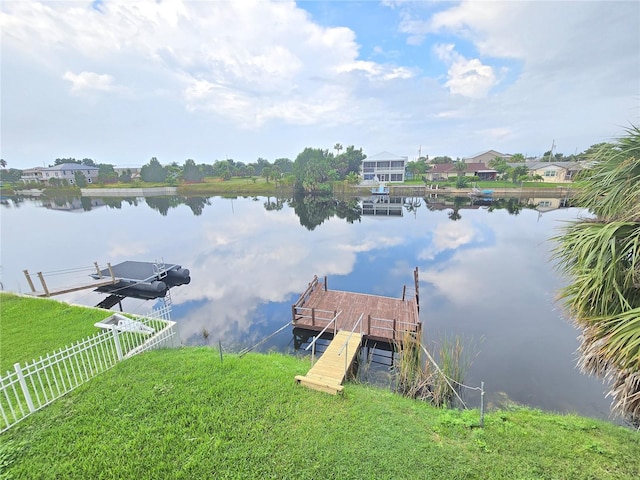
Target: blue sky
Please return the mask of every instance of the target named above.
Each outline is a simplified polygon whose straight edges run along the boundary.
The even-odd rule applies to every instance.
[[[48,2],[8,0],[0,3],[1,67],[1,154],[11,167],[20,168],[52,163],[58,157],[90,158],[115,165],[142,165],[155,155],[164,164],[193,158],[197,163],[229,158],[245,162],[283,157],[293,158],[307,146],[331,149],[336,142],[361,148],[370,156],[385,150],[414,159],[418,153],[462,157],[490,149],[539,156],[555,142],[557,152],[571,154],[623,134],[623,128],[640,122],[640,2],[605,2],[441,2],[388,0],[355,2],[185,1],[76,1]]]

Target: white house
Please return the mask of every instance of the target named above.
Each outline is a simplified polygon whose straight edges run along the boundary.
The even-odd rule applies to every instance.
[[[405,170],[408,159],[406,156],[398,156],[387,152],[383,152],[363,160],[361,168],[361,175],[364,181],[395,182],[400,183],[405,181]]]
[[[98,176],[99,168],[73,163],[65,163],[51,167],[38,167],[31,169],[24,170],[21,179],[22,183],[37,182],[43,184],[48,184],[53,179],[66,180],[71,185],[75,185],[75,173],[78,172],[82,173],[88,183],[93,183]]]

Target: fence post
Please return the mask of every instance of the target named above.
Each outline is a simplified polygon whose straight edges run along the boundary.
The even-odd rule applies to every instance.
[[[30,394],[28,390],[26,382],[21,368],[19,363],[15,363],[14,366],[20,385],[30,412],[31,413],[35,412],[35,408]]]
[[[480,410],[480,427],[483,428],[484,426],[484,393],[485,395],[484,387],[484,383],[482,380],[481,385],[481,389]]]
[[[111,328],[114,340],[114,342],[118,358],[118,361],[121,361],[123,359],[123,355],[119,338],[116,326],[112,324]]]

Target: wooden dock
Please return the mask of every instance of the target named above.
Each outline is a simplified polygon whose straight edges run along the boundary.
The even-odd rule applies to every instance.
[[[342,384],[356,357],[360,348],[362,337],[359,333],[352,333],[344,330],[337,333],[318,361],[312,367],[306,376],[299,375],[295,377],[297,382],[310,388],[332,394],[342,393],[344,387]]]
[[[389,343],[400,342],[408,332],[413,338],[419,338],[421,334],[421,323],[419,317],[419,302],[418,273],[417,268],[414,272],[415,294],[408,297],[406,285],[402,291],[402,298],[396,298],[327,289],[327,277],[321,282],[316,275],[306,290],[292,307],[292,322],[295,327],[320,332],[329,324],[334,323],[327,329],[328,333],[336,333],[342,330],[353,331],[361,334],[365,339]]]

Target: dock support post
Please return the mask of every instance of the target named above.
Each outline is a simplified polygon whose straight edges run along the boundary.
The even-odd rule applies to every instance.
[[[371,324],[371,316],[372,315],[368,314],[367,319],[367,336],[370,336]]]
[[[405,301],[406,287],[406,285],[403,285],[402,298],[403,301]]]
[[[482,380],[481,385],[481,389],[480,410],[480,427],[483,428],[484,426],[484,393],[485,395],[484,387],[484,383]]]
[[[346,381],[347,375],[347,367],[348,349],[348,340],[345,346],[344,368],[344,377]]]
[[[45,291],[45,296],[49,297],[50,295],[50,294],[46,285],[42,272],[38,272],[37,274],[40,280],[43,287],[44,293]]]
[[[24,269],[23,272],[24,273],[30,288],[31,288],[32,293],[36,291],[32,281],[29,273],[28,270]]]
[[[324,290],[327,291],[328,289],[328,280],[327,276],[324,276]]]
[[[393,320],[393,329],[392,338],[395,342],[396,338],[396,322],[397,324],[395,317]]]
[[[311,311],[311,321],[312,319],[311,325],[314,326],[315,326],[315,308],[312,308]]]
[[[420,307],[419,300],[419,278],[418,267],[416,267],[414,271],[414,272],[415,294],[418,312]]]
[[[296,320],[296,306],[294,305],[292,305],[292,322],[295,326]]]
[[[94,262],[94,265],[96,269],[97,274],[99,277],[100,280],[101,278],[102,280],[103,276],[97,262]]]
[[[108,269],[111,276],[112,281],[115,285],[116,281],[115,276],[110,263],[107,263]]]

